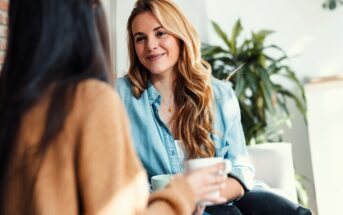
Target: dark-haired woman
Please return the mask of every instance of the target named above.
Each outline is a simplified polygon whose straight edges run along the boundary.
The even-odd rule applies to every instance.
[[[189,214],[194,210],[196,202],[200,200],[210,200],[220,202],[227,200],[219,197],[214,199],[209,194],[220,189],[225,177],[214,177],[214,172],[220,171],[223,165],[218,165],[187,174],[176,176],[167,188],[149,197],[146,182],[146,175],[132,148],[128,133],[126,115],[117,95],[109,83],[111,78],[110,72],[107,34],[103,10],[98,1],[84,0],[19,0],[10,2],[8,48],[4,65],[0,75],[0,214],[124,214]]]

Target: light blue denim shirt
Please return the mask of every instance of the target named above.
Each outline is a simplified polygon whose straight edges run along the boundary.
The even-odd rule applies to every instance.
[[[164,124],[159,116],[158,110],[161,103],[161,97],[158,92],[149,81],[148,87],[138,100],[133,96],[129,79],[125,76],[116,80],[116,86],[120,96],[125,106],[130,120],[132,136],[136,150],[150,178],[155,175],[162,174],[174,174],[183,171],[182,164],[178,157],[177,150],[175,145],[173,136],[168,127]],[[238,102],[231,85],[213,78],[212,82],[215,104],[214,130],[216,134],[210,134],[215,146],[215,156],[229,159],[232,163],[232,170],[231,175],[240,181],[245,188],[249,190],[253,187],[254,168],[250,162],[245,143],[244,136],[240,119],[240,111]]]

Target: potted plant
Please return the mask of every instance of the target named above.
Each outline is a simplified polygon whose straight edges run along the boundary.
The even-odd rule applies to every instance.
[[[233,27],[230,38],[215,22],[212,22],[214,29],[224,43],[226,47],[204,44],[202,50],[203,58],[211,64],[212,68],[212,72],[215,77],[222,80],[230,80],[232,83],[241,108],[242,116],[242,122],[247,144],[278,141],[282,140],[282,133],[279,126],[283,123],[290,125],[290,114],[286,99],[290,99],[294,101],[298,109],[306,121],[306,101],[303,86],[296,76],[293,70],[285,63],[288,58],[284,51],[279,47],[275,45],[265,45],[265,38],[273,32],[265,29],[256,33],[252,32],[251,37],[242,41],[238,44],[237,40],[243,28],[239,19]],[[273,52],[273,56],[268,54]]]
[[[323,4],[323,7],[326,9],[332,10],[336,9],[337,6],[342,5],[343,5],[343,0],[325,0]]]
[[[287,101],[290,100],[295,102],[296,106],[306,121],[306,101],[304,92],[304,88],[292,69],[287,64],[288,56],[281,48],[274,44],[266,45],[264,40],[274,32],[267,30],[261,30],[257,32],[252,32],[249,38],[241,38],[242,26],[240,20],[237,20],[231,32],[230,38],[215,22],[211,22],[215,31],[222,41],[224,46],[203,44],[202,51],[203,58],[211,64],[213,76],[222,80],[229,80],[233,85],[234,90],[240,104],[242,124],[247,145],[253,145],[261,143],[282,142],[283,136],[283,131],[281,125],[285,124],[291,127],[291,115]],[[290,144],[281,147],[288,148],[288,159],[290,163],[287,166],[293,174],[289,182],[283,183],[291,183],[295,187],[293,164]],[[272,152],[274,159],[284,154]],[[269,144],[264,146],[268,150],[273,146]],[[253,151],[253,147],[249,147]]]

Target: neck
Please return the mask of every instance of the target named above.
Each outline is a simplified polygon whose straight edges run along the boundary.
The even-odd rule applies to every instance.
[[[164,74],[160,75],[154,75],[150,76],[150,79],[152,83],[161,96],[161,102],[159,110],[159,114],[163,121],[169,126],[171,124],[169,124],[171,120],[175,110],[174,97],[174,88],[175,72],[171,71],[169,72],[165,72]]]
[[[154,75],[150,77],[152,83],[156,89],[160,94],[162,98],[162,99],[167,100],[173,99],[174,95],[174,86],[175,74],[174,72],[170,72],[161,76],[163,75]]]

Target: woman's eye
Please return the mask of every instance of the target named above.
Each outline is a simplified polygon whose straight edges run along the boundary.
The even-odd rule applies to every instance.
[[[166,33],[162,31],[158,31],[156,34],[157,37],[161,37],[166,34]]]
[[[136,37],[135,42],[137,42],[135,43],[140,42],[144,40],[144,37]]]

